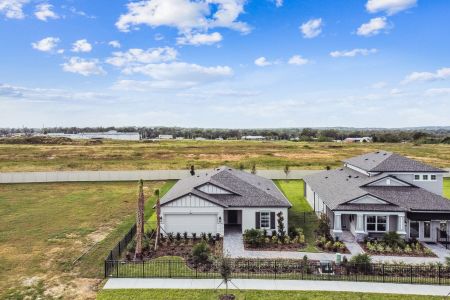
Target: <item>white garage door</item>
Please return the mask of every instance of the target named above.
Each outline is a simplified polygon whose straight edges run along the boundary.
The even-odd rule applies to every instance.
[[[203,232],[208,233],[216,234],[217,230],[217,214],[167,214],[165,217],[165,230],[168,234],[171,232],[175,234],[178,232],[182,233],[187,232],[189,235],[194,232],[198,234],[198,235]]]

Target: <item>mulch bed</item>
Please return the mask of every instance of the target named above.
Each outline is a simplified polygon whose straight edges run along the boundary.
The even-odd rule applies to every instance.
[[[359,244],[361,247],[367,254],[377,256],[390,256],[409,257],[437,257],[437,255],[433,253],[427,254],[421,253],[423,254],[413,253],[415,252],[409,253],[393,253],[395,252],[389,253],[383,252],[381,253],[369,250],[366,245],[365,243],[361,242]]]
[[[186,260],[189,261],[191,257],[192,249],[194,245],[201,242],[201,239],[196,239],[195,241],[191,239],[186,240],[182,239],[184,240],[168,242],[166,241],[161,243],[156,251],[154,249],[154,240],[151,244],[151,250],[143,250],[143,259],[146,260],[152,259],[165,256],[178,256],[182,257]],[[212,255],[222,255],[223,243],[223,238],[213,243],[208,243],[209,248],[210,247]],[[134,254],[132,254],[129,260],[133,259]]]
[[[245,250],[258,251],[296,251],[300,250],[306,246],[306,244],[274,244],[270,243],[268,244],[264,244],[258,247],[253,247],[245,243],[244,244],[244,248]]]

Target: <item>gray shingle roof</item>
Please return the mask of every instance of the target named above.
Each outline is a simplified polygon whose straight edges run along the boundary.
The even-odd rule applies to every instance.
[[[209,201],[225,207],[291,207],[290,203],[282,193],[271,180],[264,178],[242,171],[226,167],[222,167],[179,180],[172,188],[161,200],[162,205],[169,202],[191,193]],[[231,194],[208,194],[196,189],[205,183],[209,183],[225,189],[233,193]]]
[[[365,186],[370,183],[386,177],[386,174],[381,173],[377,175],[367,176],[347,167],[344,167],[339,169],[321,172],[307,176],[303,179],[319,196],[329,208],[333,210],[386,211],[407,211],[428,210],[433,211],[450,210],[450,201],[443,197],[413,185],[407,187],[389,186]],[[435,172],[443,170],[434,168],[390,152],[379,151],[351,158],[344,161],[365,170],[376,172],[398,172],[400,167],[402,171],[418,171],[422,172],[426,171]],[[389,204],[352,204],[347,202],[365,195],[371,195],[384,200]]]
[[[368,172],[445,172],[445,171],[409,158],[400,155],[395,153],[383,151],[378,151],[369,153],[358,156],[345,160],[344,162],[352,165],[362,169]]]

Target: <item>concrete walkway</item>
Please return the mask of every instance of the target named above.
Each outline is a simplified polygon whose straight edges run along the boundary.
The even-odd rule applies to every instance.
[[[445,296],[449,294],[450,290],[450,286],[421,285],[362,282],[328,281],[271,280],[245,279],[236,279],[232,281],[240,290],[286,290],[309,291],[328,291],[351,292],[374,293],[382,293],[412,295],[422,295]],[[222,281],[218,279],[148,279],[126,278],[114,278],[108,280],[103,289],[216,289]],[[230,288],[234,289],[233,285],[229,284]],[[221,288],[225,288],[222,284]]]
[[[329,260],[334,261],[336,258],[336,254],[328,253],[316,253],[292,251],[265,251],[245,250],[243,242],[242,233],[237,230],[230,230],[225,233],[224,240],[224,253],[232,258],[253,258],[276,259],[302,259],[305,255],[312,260]],[[409,264],[415,264],[445,262],[445,257],[450,255],[450,251],[445,255],[440,255],[437,253],[438,257],[414,257],[392,256],[371,256],[373,262],[387,263],[390,262],[403,262]],[[357,242],[346,242],[347,247],[351,253],[343,255],[349,259],[354,255],[364,252]]]

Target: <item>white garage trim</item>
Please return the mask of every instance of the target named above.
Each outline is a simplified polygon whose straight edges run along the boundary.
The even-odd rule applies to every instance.
[[[190,235],[195,232],[199,236],[202,232],[207,233],[213,233],[211,234],[222,233],[218,229],[218,219],[219,217],[217,213],[206,213],[208,212],[192,213],[194,212],[184,213],[179,212],[177,213],[172,213],[164,214],[163,217],[164,229],[167,234],[171,232],[175,234],[178,232],[182,233],[186,232]]]

